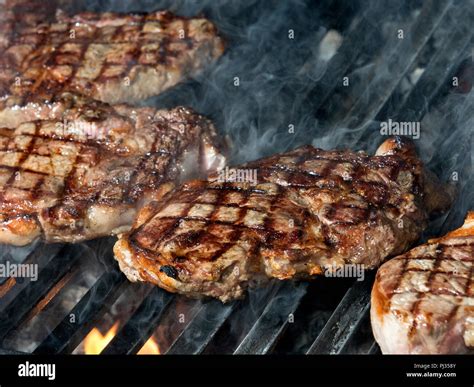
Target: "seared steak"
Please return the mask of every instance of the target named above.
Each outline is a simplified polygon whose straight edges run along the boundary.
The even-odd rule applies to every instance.
[[[48,241],[69,241],[73,242],[123,231],[130,227],[138,205],[142,205],[152,198],[158,198],[170,188],[164,183],[221,166],[224,160],[215,147],[215,130],[210,121],[187,109],[180,107],[169,110],[156,111],[151,108],[112,107],[95,102],[85,103],[82,98],[70,96],[69,105],[58,120],[38,120],[21,124],[16,129],[0,128],[0,243],[23,245],[42,235]]]
[[[26,106],[32,108],[54,99],[57,94],[65,90],[84,94],[98,100],[112,103],[137,101],[159,93],[176,84],[189,75],[194,74],[208,63],[221,55],[223,51],[223,42],[212,23],[203,18],[186,18],[175,16],[167,11],[140,15],[126,15],[107,13],[98,14],[84,13],[70,17],[60,13],[56,22],[17,26],[12,30],[8,26],[3,33],[0,61],[0,116],[11,110]]]
[[[55,10],[57,5],[57,1],[33,0],[10,0],[4,1],[0,0],[0,52],[3,53],[3,50],[8,47],[12,43],[15,31],[28,26],[31,27],[39,24],[40,23],[50,22],[54,20]]]
[[[474,212],[470,212],[467,217],[463,226],[439,239],[435,239],[387,262],[378,271],[372,293],[371,319],[374,335],[383,353],[400,354],[447,354],[474,353]]]
[[[131,281],[147,281],[171,291],[195,297],[210,296],[226,301],[242,296],[247,286],[273,278],[284,279],[312,277],[348,264],[361,264],[368,268],[376,267],[387,257],[405,251],[425,227],[428,213],[448,207],[450,199],[442,187],[438,185],[436,194],[431,191],[421,164],[412,145],[399,138],[387,140],[379,149],[376,156],[370,156],[363,152],[341,151],[326,151],[309,146],[240,166],[239,170],[256,170],[258,182],[223,181],[222,175],[214,175],[207,181],[196,180],[186,183],[159,202],[153,202],[141,210],[131,231],[121,236],[113,250],[122,270]]]

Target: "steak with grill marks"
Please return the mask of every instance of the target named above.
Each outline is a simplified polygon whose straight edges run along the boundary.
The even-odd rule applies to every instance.
[[[221,55],[224,49],[223,40],[219,37],[213,24],[204,18],[185,18],[163,11],[143,15],[102,13],[83,13],[71,17],[58,12],[58,19],[51,23],[16,23],[13,27],[7,23],[0,32],[0,96],[0,122],[12,121],[16,112],[21,109],[41,109],[44,103],[53,101],[61,91],[70,91],[86,95],[95,99],[111,103],[134,102],[158,94],[181,81],[186,77],[195,74],[207,64]]]
[[[257,170],[257,182],[223,181],[222,175],[213,175],[208,181],[196,180],[186,183],[159,201],[154,201],[140,211],[131,231],[121,236],[113,250],[122,270],[131,281],[147,281],[171,291],[195,297],[210,296],[226,301],[242,296],[246,288],[271,279],[303,279],[335,270],[346,264],[361,264],[368,268],[376,267],[387,257],[403,252],[417,239],[424,228],[429,214],[449,207],[450,197],[440,184],[433,190],[434,177],[428,177],[411,144],[398,137],[382,143],[374,157],[363,152],[341,151],[326,151],[308,146],[286,153],[242,165],[239,170]]]
[[[224,159],[216,147],[215,129],[210,121],[188,109],[180,107],[169,110],[156,110],[152,108],[134,108],[123,105],[113,107],[79,97],[62,95],[63,100],[68,100],[68,108],[63,110],[61,117],[55,120],[39,120],[21,124],[16,129],[0,128],[0,243],[23,245],[40,236],[51,242],[62,241],[73,242],[123,231],[130,227],[138,206],[153,198],[158,198],[170,188],[167,182],[209,171],[222,165]]]
[[[374,335],[383,353],[402,354],[445,354],[474,353],[474,212],[470,212],[462,227],[440,238],[433,240],[387,262],[378,271],[372,293],[371,319]]]

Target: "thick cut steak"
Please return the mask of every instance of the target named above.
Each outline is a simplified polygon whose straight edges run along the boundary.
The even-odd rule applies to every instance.
[[[378,271],[372,293],[371,319],[374,335],[383,353],[394,354],[445,354],[474,353],[474,274],[473,270],[474,256],[474,212],[470,212],[462,227],[438,239],[433,240],[387,262]]]
[[[448,207],[450,199],[441,185],[434,191],[411,144],[399,138],[384,141],[374,157],[361,152],[316,149],[310,146],[243,165],[233,170],[243,176],[256,176],[256,181],[224,181],[223,174],[213,176],[207,181],[197,180],[186,183],[160,201],[153,202],[141,210],[131,231],[123,235],[116,244],[114,251],[121,268],[130,280],[151,282],[168,290],[196,297],[211,296],[227,301],[242,296],[247,286],[273,278],[283,279],[308,278],[348,264],[360,264],[368,268],[376,267],[387,257],[403,252],[417,239],[424,228],[429,213]]]
[[[123,231],[130,227],[137,208],[152,198],[158,198],[169,189],[168,182],[206,172],[222,166],[224,159],[215,146],[216,141],[215,130],[210,121],[188,109],[180,107],[169,110],[156,110],[152,108],[134,108],[123,105],[112,106],[64,93],[61,105],[63,109],[57,120],[39,120],[23,123],[14,129],[0,128],[0,243],[23,245],[40,236],[49,241],[64,241],[73,242]]]
[[[61,91],[69,91],[89,96],[95,99],[111,103],[125,102],[130,103],[158,94],[198,71],[223,53],[224,45],[213,24],[204,18],[183,18],[164,11],[141,15],[102,13],[103,14],[83,13],[71,17],[59,12],[54,22],[30,23],[20,23],[10,11],[4,17],[4,26],[0,28],[0,122],[7,120],[4,115],[10,116],[19,110],[37,107],[54,100]]]

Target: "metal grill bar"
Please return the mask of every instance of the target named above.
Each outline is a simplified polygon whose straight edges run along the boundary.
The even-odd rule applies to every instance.
[[[290,315],[294,314],[302,298],[306,293],[308,287],[308,283],[285,283],[284,285],[271,300],[263,312],[250,331],[242,341],[233,354],[266,354],[273,348],[277,341],[281,336],[288,324]]]
[[[56,244],[46,245],[39,243],[35,243],[31,244],[36,248],[24,250],[30,253],[21,262],[24,264],[37,264],[39,268],[45,267],[49,261],[59,254],[63,250],[64,246]],[[15,279],[13,287],[9,288],[4,295],[2,292],[2,286],[6,286],[6,281],[0,285],[0,294],[2,294],[0,301],[0,312],[2,312],[14,298],[14,297],[31,283],[26,278],[21,284]]]
[[[154,287],[137,310],[129,320],[122,328],[102,352],[102,354],[134,354],[139,351],[141,347],[150,336],[160,320],[163,314],[170,304],[174,296],[158,287]]]
[[[459,15],[455,15],[461,22],[457,25],[452,34],[444,40],[442,47],[438,49],[414,88],[413,88],[395,117],[396,120],[413,121],[419,121],[424,115],[433,100],[446,85],[443,81],[448,79],[454,72],[469,51],[468,47],[473,37],[472,28],[471,24],[467,22],[473,16],[471,7],[467,9],[459,8],[463,12]],[[390,112],[386,115],[390,116]]]
[[[210,342],[214,336],[230,315],[235,308],[236,302],[229,304],[223,304],[219,301],[215,300],[211,300],[204,305],[187,327],[169,348],[166,354],[198,354],[202,352]]]
[[[373,120],[382,109],[393,93],[396,87],[414,62],[434,32],[442,23],[444,27],[456,28],[456,24],[447,13],[451,9],[453,5],[451,1],[426,1],[418,17],[414,22],[405,39],[401,39],[390,51],[382,54],[387,59],[380,65],[375,78],[371,81],[366,90],[352,106],[346,114],[343,122],[338,122],[337,126],[354,128],[366,122]]]
[[[36,282],[30,282],[16,297],[7,307],[2,313],[2,318],[0,321],[0,341],[5,339],[7,335],[21,324],[28,314],[35,306],[53,287],[57,282],[73,268],[80,256],[80,246],[76,245],[70,245],[63,249],[60,254],[53,258],[42,271]]]
[[[374,355],[378,354],[381,354],[380,348],[376,342],[375,343],[375,339],[374,341],[370,348],[368,352],[368,354]]]
[[[198,344],[194,350],[198,353],[208,349],[210,343],[212,348],[213,341],[219,337],[219,332],[227,325],[232,325],[236,323],[245,330],[245,326],[248,322],[246,317],[239,314],[252,309],[252,315],[258,315],[262,313],[265,307],[263,304],[264,300],[268,300],[274,297],[281,287],[282,283],[273,283],[277,286],[271,286],[261,289],[256,290],[254,294],[249,294],[243,301],[235,301],[231,309],[229,314],[225,313],[222,318],[216,318],[214,321],[215,326],[211,330],[212,336],[208,340],[204,337],[204,342]],[[195,329],[199,329],[199,324],[207,324],[206,315],[210,314],[215,307],[217,311],[225,305],[214,300],[213,305],[207,303],[203,305],[193,319],[188,325],[197,324]],[[188,345],[187,342],[192,340],[189,336],[179,337],[175,341],[177,346]],[[182,350],[176,347],[172,351],[177,351]],[[208,311],[204,308],[210,308],[212,311]],[[183,331],[182,335],[187,335]]]
[[[27,355],[26,353],[15,351],[10,350],[0,349],[0,356],[3,355]]]
[[[125,276],[117,269],[113,269],[112,271],[104,273],[81,299],[78,303],[62,321],[36,349],[33,353],[40,354],[67,353],[72,352],[83,339],[93,324],[102,314],[105,305],[109,304],[120,294],[118,291],[125,282]],[[75,317],[71,323],[71,316]]]
[[[474,176],[472,152],[474,148],[474,134],[471,133],[470,138],[463,139],[461,143],[461,150],[458,157],[463,158],[465,162],[459,164],[464,165],[459,175],[465,178],[460,181],[468,181],[467,185],[462,189],[468,193],[474,189],[474,179],[471,177]],[[463,222],[466,214],[460,211],[458,203],[464,199],[459,196],[447,215],[445,220],[441,227],[439,234],[443,235],[450,231],[455,227]],[[465,155],[471,155],[471,157],[465,157]]]
[[[380,26],[381,17],[381,13],[386,11],[381,7],[374,7],[356,16],[352,26],[348,31],[340,47],[328,64],[327,68],[333,71],[327,71],[309,94],[307,101],[315,112],[323,105],[341,82],[342,77],[349,72],[355,62],[362,52],[366,52],[381,44],[381,40],[376,40]]]
[[[353,330],[353,334],[350,335],[340,349],[339,354],[367,354],[374,343],[373,333],[372,332],[370,318],[370,303],[369,303],[361,316],[357,320]]]
[[[33,257],[34,257],[37,252],[42,248],[41,243],[38,239],[28,245],[20,247],[4,245],[0,245],[0,262],[4,260],[9,258],[10,256],[14,256],[16,261],[21,262],[25,262],[25,263]],[[5,280],[5,278],[0,278],[0,286]]]
[[[356,282],[348,291],[319,335],[306,354],[335,354],[339,353],[349,338],[355,331],[358,327],[359,322],[370,306],[370,292],[373,282],[373,275],[371,276],[366,276],[365,280],[360,282]]]

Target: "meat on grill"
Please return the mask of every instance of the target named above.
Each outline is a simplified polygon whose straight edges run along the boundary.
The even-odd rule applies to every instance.
[[[158,94],[198,71],[222,54],[224,45],[213,24],[204,18],[183,18],[164,11],[141,15],[104,13],[82,13],[71,17],[59,12],[55,22],[35,24],[35,17],[31,23],[21,23],[9,11],[4,18],[5,24],[0,30],[0,121],[9,121],[21,109],[39,109],[44,102],[54,102],[56,95],[63,91],[70,91],[86,95],[95,99],[111,103],[125,102],[130,103]],[[27,12],[23,17],[29,20]]]
[[[50,22],[54,20],[54,16],[57,5],[57,0],[54,1],[50,0],[8,0],[5,2],[0,0],[0,50],[6,48],[11,42],[15,31],[28,26],[35,26],[42,22]]]
[[[470,212],[462,227],[438,239],[433,240],[387,262],[378,271],[372,293],[371,319],[374,335],[383,353],[394,354],[449,354],[474,353],[474,212]]]
[[[368,268],[376,267],[387,257],[403,252],[417,239],[424,228],[429,213],[446,208],[450,202],[450,197],[440,184],[434,191],[431,180],[426,175],[412,145],[399,138],[386,140],[373,157],[363,152],[341,151],[326,151],[308,146],[240,166],[238,170],[257,171],[258,183],[222,181],[222,176],[214,175],[207,181],[196,180],[186,183],[159,202],[154,201],[140,211],[131,231],[121,236],[113,250],[122,270],[131,281],[148,281],[172,292],[179,292],[193,297],[210,296],[226,301],[243,296],[245,288],[272,278],[285,279],[313,277],[338,268],[345,264],[360,264]]]
[[[155,110],[151,108],[137,108],[121,105],[115,107],[64,93],[60,98],[63,109],[61,117],[55,120],[39,120],[23,123],[14,129],[0,128],[0,243],[23,245],[42,235],[48,241],[64,241],[73,242],[123,231],[130,227],[137,208],[152,197],[157,198],[169,189],[166,182],[220,167],[224,160],[215,147],[215,130],[210,121],[188,109],[180,107],[169,110]]]

